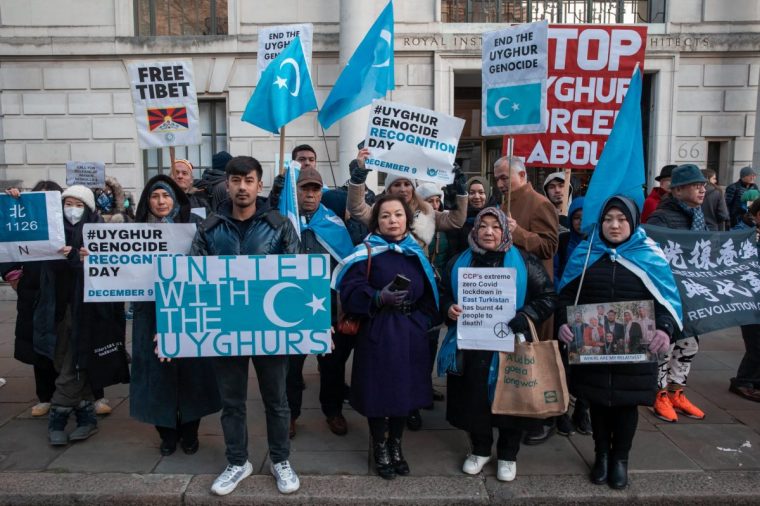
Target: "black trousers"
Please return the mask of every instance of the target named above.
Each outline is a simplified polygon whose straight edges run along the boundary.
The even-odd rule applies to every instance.
[[[188,444],[192,443],[198,439],[198,432],[200,421],[201,419],[183,423],[178,419],[177,426],[173,428],[159,426],[155,426],[162,440],[170,443],[175,444],[181,440]]]
[[[36,393],[40,403],[47,403],[51,402],[52,396],[55,389],[55,381],[58,375],[55,369],[53,361],[46,357],[38,355],[33,368],[35,380]]]
[[[591,403],[590,408],[590,413],[596,453],[608,453],[612,459],[627,459],[631,448],[638,421],[638,406],[616,406],[610,407]]]
[[[745,386],[760,389],[760,324],[749,325],[741,326],[742,335],[745,345],[745,353],[737,371],[734,383],[738,386]]]
[[[380,442],[385,440],[386,427],[388,430],[388,437],[394,439],[401,439],[406,421],[406,417],[391,417],[387,418],[383,417],[370,417],[368,421],[370,432],[373,442]]]
[[[300,416],[301,412],[303,393],[305,382],[303,376],[303,368],[307,355],[290,355],[288,358],[288,371],[286,379],[286,392],[292,420],[296,420]]]
[[[520,444],[523,433],[522,429],[503,429],[498,429],[499,436],[497,443],[497,460],[515,461],[520,448]],[[470,433],[469,434],[473,449],[472,454],[479,456],[490,456],[493,443],[493,432],[492,430],[487,433],[480,434]]]
[[[345,387],[346,363],[355,345],[355,337],[336,333],[332,336],[335,348],[331,353],[318,356],[320,376],[320,389],[319,398],[322,410],[326,417],[332,417],[342,413],[342,409],[345,396]],[[290,391],[288,395],[290,400]]]

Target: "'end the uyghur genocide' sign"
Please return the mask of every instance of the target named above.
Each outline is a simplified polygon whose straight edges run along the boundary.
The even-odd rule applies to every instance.
[[[83,228],[84,247],[90,252],[85,261],[84,302],[127,301],[155,301],[154,286],[154,263],[157,256],[185,255],[189,252],[196,229],[196,224],[141,223],[119,224],[85,224]]]
[[[547,115],[546,92],[548,63],[547,46],[548,22],[541,21],[533,23],[523,24],[483,34],[482,65],[482,135],[517,134],[545,132],[547,125]]]
[[[66,164],[66,183],[68,186],[75,185],[82,185],[91,188],[103,188],[105,185],[105,164],[102,162],[92,162],[68,161]]]
[[[597,164],[629,85],[636,63],[643,69],[645,53],[647,27],[626,25],[601,26],[589,25],[558,25],[549,27],[549,43],[548,102],[549,121],[547,133],[515,136],[514,154],[523,158],[529,167],[542,167],[584,169],[593,169]]]
[[[370,157],[366,161],[367,167],[390,174],[447,185],[453,181],[453,166],[460,136],[465,123],[463,119],[439,113],[428,109],[380,100],[376,100],[372,102],[365,144],[370,151]]]
[[[284,25],[260,28],[258,32],[258,42],[257,65],[259,77],[263,73],[269,63],[277,57],[290,43],[296,37],[299,35],[307,65],[310,69],[312,51],[313,31],[313,25],[309,23],[304,24]]]
[[[201,144],[201,136],[196,91],[193,79],[193,67],[191,61],[163,61],[161,62],[142,62],[132,63],[127,66],[130,80],[139,145],[142,149]]]
[[[5,262],[20,262],[63,259],[60,249],[65,246],[65,240],[61,196],[60,192],[29,192],[21,194],[18,199],[5,194],[0,194],[0,257]]]
[[[329,353],[331,337],[330,280],[330,261],[328,255],[285,255],[247,256],[160,257],[156,267],[156,310],[159,356],[166,357],[238,356],[308,354]]]
[[[647,235],[660,244],[671,267],[681,295],[684,318],[684,334],[691,336],[736,326],[760,323],[760,262],[758,258],[754,229],[723,232],[693,232],[646,225]]]

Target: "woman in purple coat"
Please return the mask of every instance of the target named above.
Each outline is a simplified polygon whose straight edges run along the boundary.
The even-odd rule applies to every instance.
[[[343,309],[347,313],[361,316],[362,320],[355,347],[350,401],[355,410],[367,417],[372,438],[375,464],[378,474],[386,479],[410,473],[401,449],[401,439],[407,415],[410,411],[429,405],[432,394],[432,384],[429,372],[430,354],[426,333],[437,318],[438,295],[433,270],[424,253],[408,231],[413,219],[409,206],[398,196],[385,195],[377,200],[372,210],[370,230],[374,233],[337,267],[333,282],[338,288]],[[368,248],[371,248],[371,258],[368,263]]]

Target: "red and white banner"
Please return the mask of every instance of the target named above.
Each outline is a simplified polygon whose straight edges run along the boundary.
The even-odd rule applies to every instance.
[[[584,169],[592,169],[596,166],[628,87],[634,68],[638,62],[643,72],[647,28],[643,26],[594,25],[555,25],[549,27],[549,50],[548,95],[549,125],[545,134],[515,135],[514,156],[524,157],[527,167],[542,167]],[[506,153],[506,136],[503,147]]]

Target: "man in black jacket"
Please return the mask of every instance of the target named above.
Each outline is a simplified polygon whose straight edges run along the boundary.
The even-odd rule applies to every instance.
[[[253,157],[241,156],[232,159],[226,166],[227,184],[230,199],[226,201],[199,226],[191,248],[191,256],[220,255],[266,255],[299,253],[299,240],[292,224],[276,210],[267,208],[265,199],[257,198],[261,188],[262,167]],[[211,490],[216,495],[229,495],[241,481],[252,473],[252,466],[248,459],[248,435],[246,423],[246,405],[249,356],[213,358],[223,407],[221,419],[229,465],[213,484]],[[277,480],[278,489],[283,493],[292,493],[300,487],[300,481],[288,462],[290,447],[288,432],[290,413],[286,396],[286,380],[289,358],[285,355],[252,356],[266,413],[267,435],[271,464],[270,470]]]
[[[752,167],[748,166],[741,169],[739,180],[730,185],[726,188],[725,197],[727,207],[729,211],[731,222],[731,227],[735,226],[746,211],[742,206],[742,196],[745,191],[751,189],[759,190],[755,182],[757,172]]]

